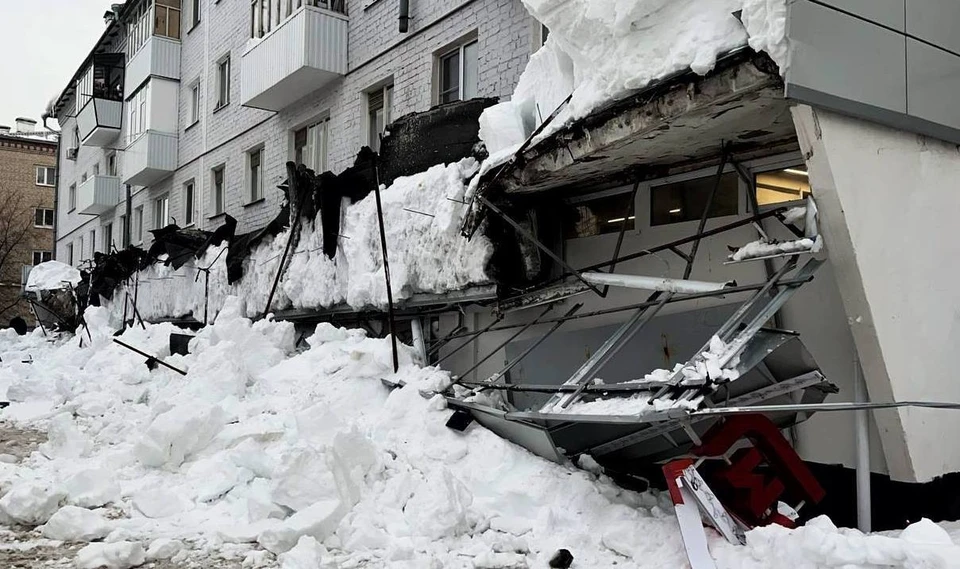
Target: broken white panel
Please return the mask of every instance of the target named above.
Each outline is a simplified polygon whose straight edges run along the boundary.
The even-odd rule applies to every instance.
[[[676,293],[694,293],[715,292],[733,286],[732,282],[721,283],[678,279],[609,273],[585,273],[581,276],[591,284]]]

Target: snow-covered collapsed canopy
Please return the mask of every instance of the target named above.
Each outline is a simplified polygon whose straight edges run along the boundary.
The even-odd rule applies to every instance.
[[[509,154],[530,135],[538,124],[572,94],[570,102],[541,136],[590,113],[609,101],[616,100],[655,81],[689,68],[700,75],[713,69],[718,56],[745,45],[769,54],[783,69],[786,61],[786,0],[523,0],[528,10],[550,30],[549,40],[531,59],[519,82],[511,100],[488,109],[481,118],[481,136],[492,156]]]
[[[48,261],[36,266],[30,271],[25,290],[29,291],[54,290],[59,290],[69,285],[76,286],[80,283],[81,279],[80,272],[72,266],[56,261]]]

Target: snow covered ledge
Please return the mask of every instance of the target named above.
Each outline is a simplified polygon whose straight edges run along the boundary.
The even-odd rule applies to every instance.
[[[957,184],[960,179],[960,153],[955,145],[801,105],[793,109],[793,116],[820,210],[823,232],[864,371],[871,401],[914,400],[960,402],[960,383],[956,376],[957,348],[960,344],[960,262],[960,241],[952,239],[960,213]],[[960,431],[960,412],[913,409],[875,413],[885,455],[893,479],[924,482],[945,473],[960,471],[960,448],[944,435]]]

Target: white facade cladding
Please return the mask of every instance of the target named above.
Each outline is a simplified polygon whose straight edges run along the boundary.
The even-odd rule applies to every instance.
[[[123,7],[118,25],[99,42],[103,51],[126,55],[122,123],[117,139],[102,147],[74,144],[80,72],[59,101],[58,114],[63,132],[57,254],[62,261],[70,244],[78,252],[79,238],[110,224],[119,229],[127,210],[124,188],[118,206],[93,218],[70,208],[70,188],[95,174],[115,174],[130,186],[131,244],[149,243],[159,203],[165,203],[171,218],[185,225],[188,187],[194,192],[192,218],[197,227],[213,230],[223,222],[223,213],[236,217],[240,233],[261,227],[276,215],[282,195],[276,186],[285,178],[285,163],[296,156],[295,134],[304,131],[325,133],[312,158],[336,173],[351,165],[359,149],[374,140],[372,133],[384,116],[395,118],[411,112],[427,110],[438,102],[438,58],[466,42],[478,42],[476,96],[509,97],[530,55],[540,46],[539,26],[518,0],[421,0],[414,5],[409,32],[398,31],[398,2],[351,0],[342,3],[309,1],[287,13],[273,11],[269,31],[263,21],[251,21],[251,10],[225,1],[201,0],[199,15],[192,14],[192,2],[160,1],[162,16],[175,9],[179,18],[158,20],[156,0],[143,0]],[[251,152],[262,152],[264,193],[252,200],[249,169]],[[244,106],[259,88],[275,112]],[[370,108],[370,93],[384,93],[390,108]],[[73,255],[76,265],[93,255],[88,242],[82,254]],[[284,37],[286,31],[302,25],[303,37]],[[75,160],[66,158],[69,147],[77,147]],[[261,75],[253,78],[247,68],[258,69]],[[296,62],[285,68],[271,62]],[[182,22],[178,30],[170,26],[171,21]]]
[[[86,182],[81,183],[77,188],[76,201],[77,212],[81,215],[99,215],[110,211],[117,206],[120,201],[121,191],[121,181],[119,177],[97,175],[88,178]]]

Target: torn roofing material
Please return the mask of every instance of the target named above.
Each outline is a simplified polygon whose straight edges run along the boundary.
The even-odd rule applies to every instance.
[[[777,66],[766,56],[745,48],[736,51],[719,60],[715,69],[704,76],[688,71],[662,80],[631,96],[618,100],[563,128],[522,152],[515,160],[506,164],[490,190],[516,194],[534,193],[579,184],[623,181],[662,176],[715,165],[719,145],[725,140],[740,159],[750,158],[754,152],[770,153],[770,148],[781,147],[785,151],[796,147],[796,136]]]

